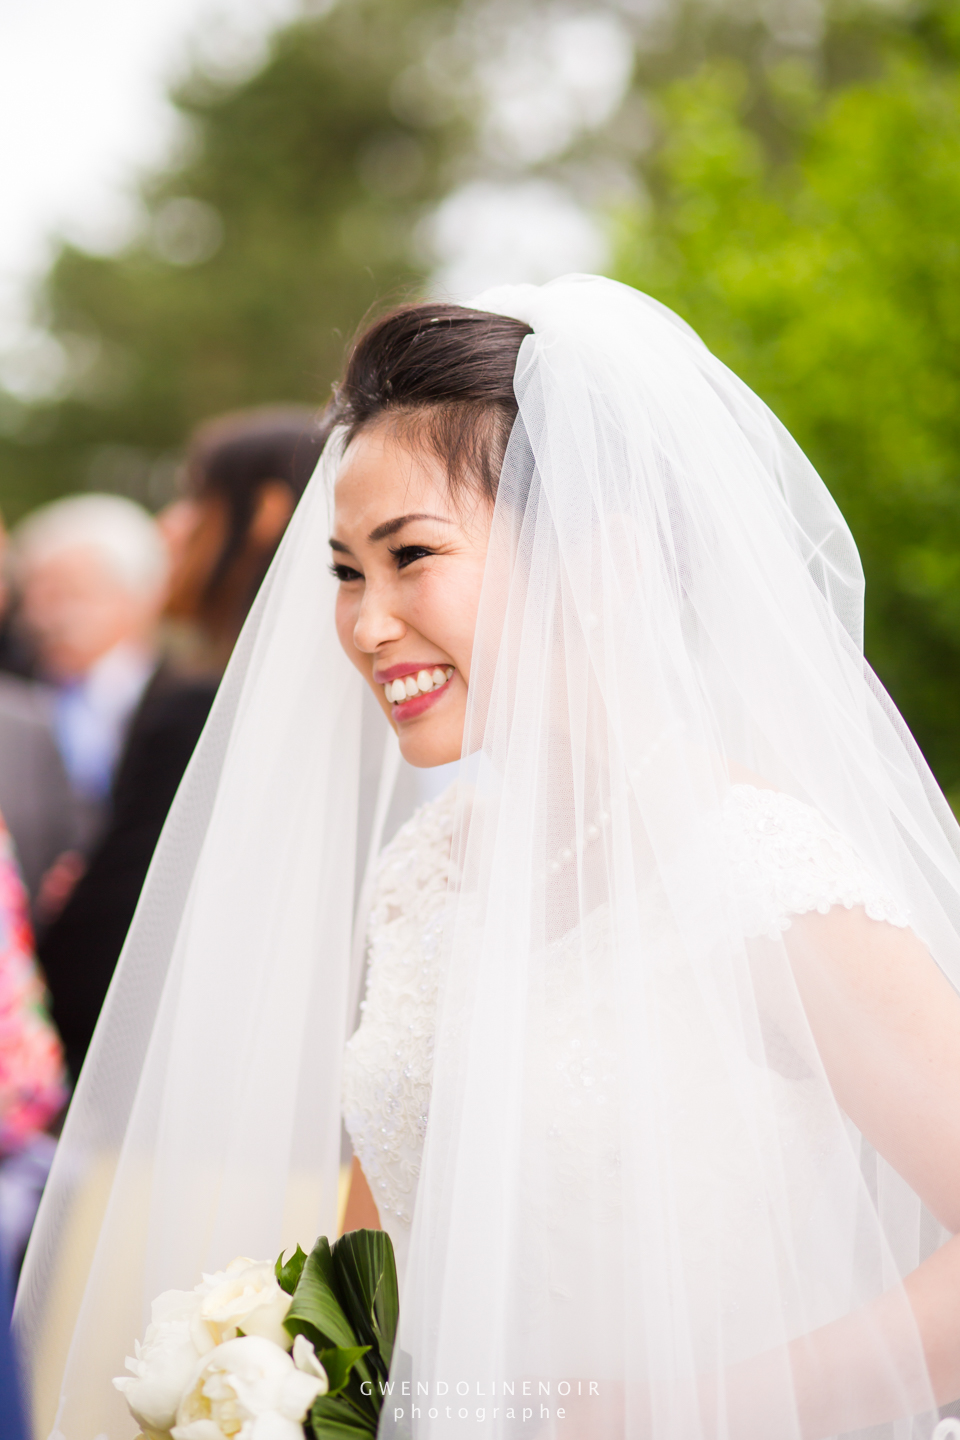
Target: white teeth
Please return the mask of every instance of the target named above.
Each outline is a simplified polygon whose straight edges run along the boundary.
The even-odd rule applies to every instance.
[[[423,669],[415,674],[411,674],[385,683],[384,688],[385,698],[391,703],[400,703],[417,695],[428,693],[446,683],[454,675],[454,666],[442,667],[437,666],[431,670]]]

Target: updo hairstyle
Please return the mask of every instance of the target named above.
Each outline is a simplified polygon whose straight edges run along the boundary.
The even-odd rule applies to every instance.
[[[453,493],[473,488],[492,501],[495,497],[506,447],[518,409],[513,383],[518,353],[524,338],[532,332],[528,325],[512,318],[450,304],[428,303],[397,307],[360,334],[349,354],[342,380],[336,389],[331,419],[346,427],[346,444],[384,416],[390,416],[404,441],[425,447],[444,465]]]

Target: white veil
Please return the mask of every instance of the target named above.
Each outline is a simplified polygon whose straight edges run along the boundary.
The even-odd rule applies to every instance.
[[[853,540],[821,481],[771,413],[663,306],[611,281],[574,276],[548,285],[492,291],[474,304],[530,323],[515,372],[519,410],[500,481],[471,671],[465,753],[480,756],[458,794],[455,851],[460,881],[449,897],[434,1080],[390,1396],[380,1433],[432,1438],[454,1434],[800,1440],[786,1344],[846,1315],[852,1365],[838,1377],[846,1429],[899,1437],[929,1435],[935,1409],[902,1279],[945,1234],[908,1186],[855,1129],[834,1100],[797,991],[790,947],[817,943],[817,928],[754,933],[723,837],[721,814],[733,780],[745,780],[813,806],[844,836],[956,986],[960,983],[960,833],[909,734],[861,656],[862,576]],[[67,1440],[133,1433],[111,1384],[155,1294],[243,1253],[264,1257],[334,1227],[341,1050],[355,1010],[359,947],[351,942],[363,858],[405,808],[390,798],[397,755],[336,643],[326,567],[327,485],[337,460],[335,444],[302,502],[246,630],[168,823],[76,1095],[29,1254],[17,1312],[41,1404]],[[906,1417],[878,1429],[875,1408]]]
[[[166,1288],[187,1288],[240,1253],[265,1258],[336,1229],[341,1137],[338,1101],[343,1044],[356,1006],[361,950],[350,945],[366,851],[382,837],[391,799],[410,810],[413,791],[394,786],[400,754],[378,708],[337,643],[332,617],[336,584],[328,573],[329,487],[322,462],[291,524],[238,643],[212,712],[168,818],[67,1119],[27,1256],[15,1311],[22,1353],[29,1360],[36,1431],[86,1439],[133,1434],[127,1405],[110,1383],[148,1318],[151,1299]],[[328,473],[337,466],[335,445],[326,458]]]

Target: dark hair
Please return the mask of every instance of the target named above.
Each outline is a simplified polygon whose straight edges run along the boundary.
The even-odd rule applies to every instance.
[[[518,352],[531,327],[516,319],[450,304],[426,303],[399,307],[374,323],[355,340],[335,395],[332,419],[347,427],[347,443],[382,415],[394,416],[406,436],[426,445],[445,467],[454,490],[472,482],[493,499],[507,443],[518,409],[513,383]]]
[[[230,413],[205,422],[191,437],[186,456],[186,487],[189,494],[198,498],[218,495],[226,502],[229,519],[228,536],[208,583],[208,593],[215,591],[238,555],[242,552],[255,511],[259,491],[268,481],[280,481],[289,487],[295,504],[299,499],[316,465],[332,424],[328,416],[301,406],[273,406]]]

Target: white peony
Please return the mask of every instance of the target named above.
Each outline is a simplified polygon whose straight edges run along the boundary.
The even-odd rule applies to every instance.
[[[302,1440],[302,1432],[286,1412],[303,1398],[301,1420],[315,1397],[328,1389],[327,1377],[309,1341],[299,1335],[295,1343],[282,1325],[292,1300],[278,1284],[272,1265],[238,1257],[223,1271],[205,1276],[193,1292],[169,1291],[156,1298],[144,1341],[135,1343],[135,1356],[125,1361],[131,1375],[113,1380],[149,1440],[167,1440],[175,1425],[193,1440],[220,1440],[221,1434],[251,1436],[256,1425],[258,1440]],[[207,1363],[226,1350],[229,1365],[241,1366],[227,1378],[219,1360],[207,1374]],[[235,1352],[229,1347],[249,1343],[255,1347]],[[184,1407],[192,1403],[196,1412],[184,1419]],[[240,1407],[234,1424],[229,1406]],[[293,1347],[293,1360],[287,1353]]]
[[[174,1423],[182,1396],[196,1369],[200,1354],[192,1334],[191,1322],[200,1304],[200,1297],[195,1292],[170,1291],[162,1293],[153,1303],[150,1323],[142,1343],[135,1341],[135,1357],[126,1359],[126,1367],[133,1375],[114,1379],[114,1385],[123,1394],[134,1417],[151,1440],[166,1435]]]
[[[202,1357],[178,1409],[171,1440],[303,1440],[302,1424],[315,1399],[327,1389],[327,1379],[310,1346],[298,1347],[298,1358],[318,1374],[299,1368],[289,1354],[261,1336],[245,1336],[224,1342]]]
[[[317,1357],[313,1343],[304,1334],[298,1334],[293,1341],[292,1356],[295,1365],[299,1370],[318,1378],[322,1381],[322,1389],[317,1393],[324,1394],[328,1391],[328,1379],[326,1371]]]
[[[226,1341],[234,1339],[241,1330],[245,1336],[257,1336],[289,1350],[293,1341],[282,1325],[291,1304],[291,1297],[280,1287],[271,1264],[256,1262],[239,1256],[223,1271],[213,1275],[204,1275],[202,1284],[196,1288],[201,1300],[192,1320],[193,1338],[199,1353],[203,1354]]]

